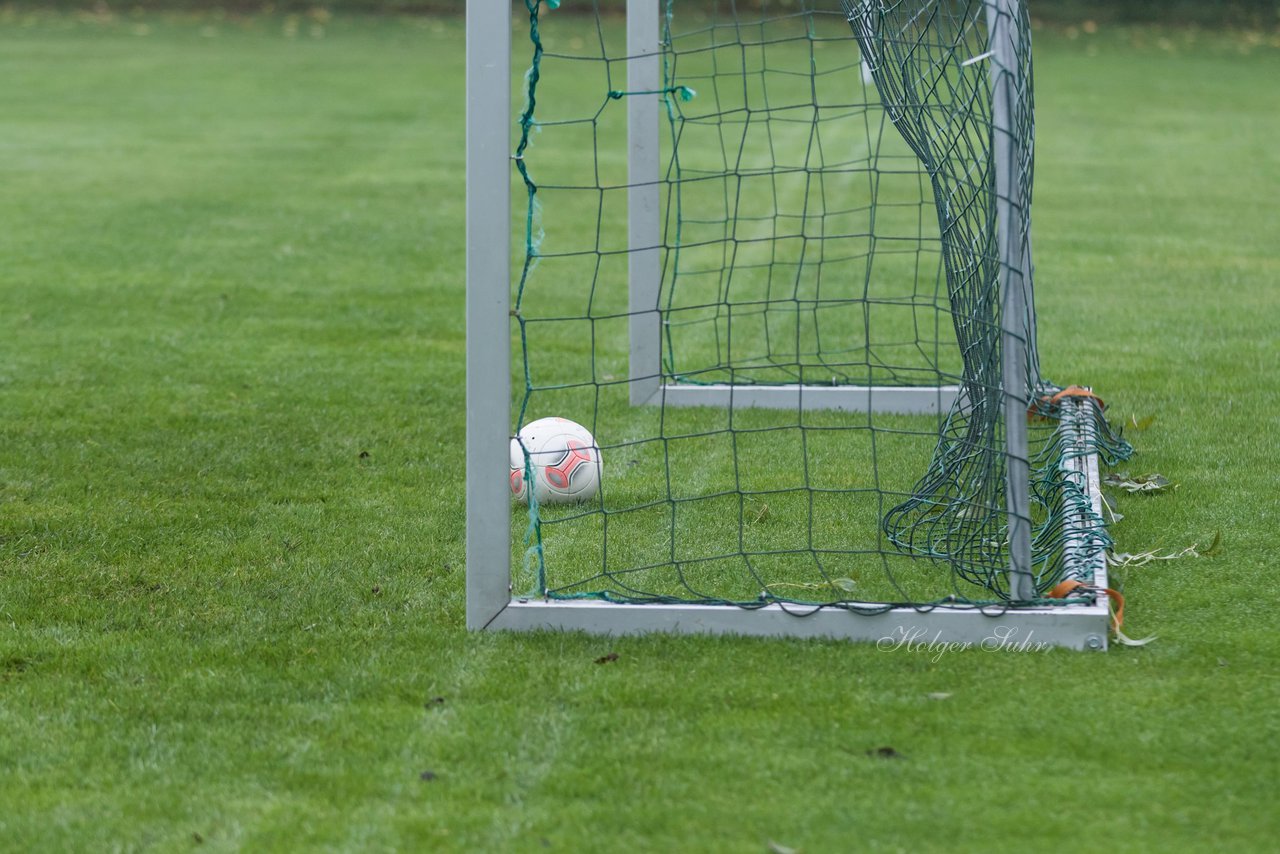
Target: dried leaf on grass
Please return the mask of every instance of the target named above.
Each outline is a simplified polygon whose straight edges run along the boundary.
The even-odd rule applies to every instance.
[[[1122,489],[1131,493],[1142,493],[1146,494],[1162,492],[1170,488],[1178,488],[1162,475],[1155,473],[1136,476],[1131,476],[1128,471],[1109,474],[1103,478],[1103,485]]]
[[[1126,567],[1143,566],[1155,561],[1167,561],[1190,557],[1197,558],[1215,556],[1221,552],[1221,531],[1216,531],[1210,545],[1202,549],[1197,543],[1179,551],[1162,553],[1158,550],[1153,550],[1137,553],[1125,553],[1107,552],[1106,557],[1108,565],[1115,567]]]

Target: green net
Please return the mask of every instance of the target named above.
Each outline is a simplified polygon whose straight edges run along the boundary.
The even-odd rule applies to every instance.
[[[513,166],[527,202],[513,226],[524,234],[512,325],[518,340],[516,428],[547,415],[573,419],[590,429],[604,457],[600,492],[579,505],[532,504],[513,529],[517,591],[537,596],[634,602],[779,603],[876,611],[891,605],[968,607],[1010,604],[1006,400],[1012,393],[1028,414],[1029,502],[1013,511],[1032,525],[1031,564],[1038,596],[1070,573],[1083,573],[1110,543],[1072,460],[1099,451],[1107,463],[1128,453],[1093,398],[1064,397],[1039,372],[1029,263],[1033,125],[1029,26],[1015,4],[944,2],[741,3],[662,0],[659,45],[661,72],[651,85],[631,91],[625,20],[589,2],[526,2],[532,60],[524,80]],[[1016,48],[1007,129],[1016,156],[1009,200],[1021,214],[1014,241],[1028,259],[1013,282],[1024,291],[1026,315],[1005,323],[1002,311],[991,36],[1000,14]],[[816,389],[905,388],[934,395],[935,404],[904,415],[865,404],[826,411],[811,406]],[[650,176],[629,175],[628,102],[647,98],[660,108],[659,169]],[[659,245],[632,245],[628,201],[641,188],[658,189]],[[1003,374],[1002,345],[1012,339],[1026,349],[1026,388],[1010,388]],[[635,318],[656,313],[654,363],[637,366]],[[656,250],[657,287],[637,290],[631,260]],[[763,408],[749,390],[795,390],[788,404]],[[646,404],[635,405],[634,388],[662,383]],[[691,388],[722,395],[703,399],[676,396]],[[1069,407],[1083,414],[1064,429],[1061,416]]]

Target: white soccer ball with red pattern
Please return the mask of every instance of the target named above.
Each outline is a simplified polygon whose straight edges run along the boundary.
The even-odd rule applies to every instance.
[[[580,424],[564,418],[550,417],[537,420],[524,426],[510,444],[510,465],[509,484],[513,496],[524,503],[528,503],[528,488],[531,482],[537,503],[568,503],[588,500],[597,494],[601,482],[602,462],[600,450],[590,432]]]

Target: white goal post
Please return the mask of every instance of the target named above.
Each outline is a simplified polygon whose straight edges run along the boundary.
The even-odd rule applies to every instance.
[[[616,635],[656,631],[853,639],[889,645],[940,643],[1007,648],[1020,643],[1086,649],[1106,649],[1110,614],[1106,598],[1098,595],[1090,604],[1017,607],[894,607],[876,614],[777,603],[751,607],[692,604],[617,604],[601,601],[519,598],[512,592],[511,496],[508,486],[508,446],[512,435],[511,388],[511,250],[512,6],[509,0],[467,0],[466,395],[467,534],[466,622],[469,629],[561,629]],[[732,406],[935,414],[948,412],[960,391],[958,386],[915,387],[682,385],[664,382],[661,367],[659,140],[659,97],[628,98],[628,239],[630,391],[633,406]],[[1030,478],[1026,417],[1027,355],[1024,322],[1029,278],[1019,239],[1021,211],[1008,201],[1015,152],[1004,98],[996,80],[992,111],[1000,234],[1004,408],[1011,599],[1032,600]],[[658,0],[630,0],[627,4],[628,88],[634,92],[658,92],[661,88]],[[1067,455],[1063,466],[1090,498],[1094,514],[1101,514],[1098,466],[1087,402],[1072,398],[1063,404],[1062,430],[1079,452]],[[1020,0],[987,0],[993,51],[1005,50],[997,31]],[[1106,559],[1100,554],[1070,572],[1097,589],[1106,587]]]

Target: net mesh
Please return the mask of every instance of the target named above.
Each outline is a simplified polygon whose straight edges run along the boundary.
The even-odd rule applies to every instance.
[[[990,36],[1001,13],[1015,50],[1009,133],[1017,156],[1011,194],[1023,224],[1016,238],[1029,258],[1033,120],[1029,29],[1025,14],[981,2],[742,3],[662,1],[661,76],[640,91],[629,90],[625,20],[583,0],[552,13],[548,3],[527,0],[530,60],[513,164],[527,202],[514,225],[524,236],[512,324],[518,337],[517,424],[555,414],[587,425],[603,452],[603,478],[598,495],[579,505],[531,505],[513,532],[519,591],[539,596],[636,602],[779,603],[876,611],[894,605],[972,607],[1010,602],[1004,403],[1014,393],[1030,412],[1032,566],[1038,595],[1106,549],[1110,542],[1070,462],[1086,452],[1110,461],[1128,454],[1092,398],[1054,399],[1058,388],[1040,376],[1029,268],[1020,280],[1028,311],[1013,326],[1027,353],[1027,388],[1011,389],[1004,383]],[[936,414],[811,410],[804,390],[843,386],[936,389]],[[638,183],[628,178],[627,102],[655,100],[662,114],[659,173]],[[641,184],[659,189],[660,245],[631,246],[627,198]],[[634,306],[629,256],[658,250],[653,305]],[[654,365],[636,365],[632,343],[636,313],[659,315]],[[737,389],[795,387],[794,406],[751,408]],[[693,386],[730,389],[716,406],[678,406],[668,389]],[[633,405],[632,388],[657,376],[664,385],[647,405]],[[1088,417],[1064,431],[1060,415],[1071,404]]]

